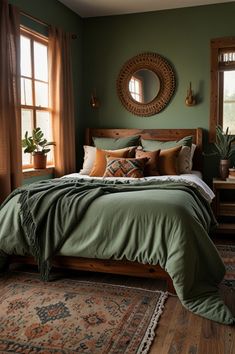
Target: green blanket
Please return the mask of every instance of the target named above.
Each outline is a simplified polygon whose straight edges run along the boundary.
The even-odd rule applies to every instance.
[[[36,258],[43,278],[47,280],[50,268],[50,260],[56,254],[105,259],[109,258],[118,259],[126,259],[143,263],[160,264],[172,277],[177,294],[183,305],[195,313],[219,322],[231,324],[234,320],[230,312],[219,297],[217,287],[224,275],[225,269],[216,249],[208,236],[208,232],[214,221],[209,205],[196,188],[180,183],[160,182],[152,181],[124,183],[120,182],[91,180],[87,181],[66,178],[44,181],[23,187],[13,192],[1,208],[0,213],[0,249],[5,255],[14,253],[21,254],[30,253]]]

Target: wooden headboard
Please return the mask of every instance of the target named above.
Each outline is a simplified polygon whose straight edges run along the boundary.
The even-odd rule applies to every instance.
[[[193,169],[196,170],[202,171],[202,147],[203,133],[202,128],[190,129],[111,129],[91,128],[87,128],[86,130],[85,145],[93,145],[92,137],[100,137],[117,138],[124,137],[132,135],[140,135],[142,138],[147,139],[157,140],[164,141],[179,140],[186,136],[193,136],[193,143],[197,145],[194,155],[193,164]]]

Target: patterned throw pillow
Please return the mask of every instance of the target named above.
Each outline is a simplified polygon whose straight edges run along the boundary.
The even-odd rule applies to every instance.
[[[120,158],[108,157],[107,160],[107,164],[106,169],[104,175],[104,177],[126,177],[139,178],[144,177],[144,167],[148,160],[147,158],[139,158],[141,159],[135,158]]]

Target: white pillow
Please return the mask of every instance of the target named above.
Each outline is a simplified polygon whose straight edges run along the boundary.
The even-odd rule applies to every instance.
[[[83,147],[84,149],[84,157],[83,166],[81,170],[80,169],[80,174],[85,175],[89,175],[93,167],[95,161],[96,155],[96,147],[84,145]]]

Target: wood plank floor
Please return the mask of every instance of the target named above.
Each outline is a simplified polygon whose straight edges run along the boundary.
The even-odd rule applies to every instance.
[[[185,309],[181,304],[177,297],[170,296],[165,304],[165,308],[156,331],[156,335],[149,354],[235,354],[235,326],[222,325],[193,314]],[[222,293],[225,302],[235,316],[235,289],[224,286],[222,286],[221,295]],[[219,244],[234,244],[234,235],[218,235],[213,241]]]
[[[156,335],[149,354],[235,354],[235,326],[230,326],[222,325],[193,314],[184,308],[179,301],[177,297],[170,296],[165,305],[165,309],[162,315],[158,326],[156,330]],[[230,296],[234,308],[235,300],[235,292],[233,292],[233,296]]]

